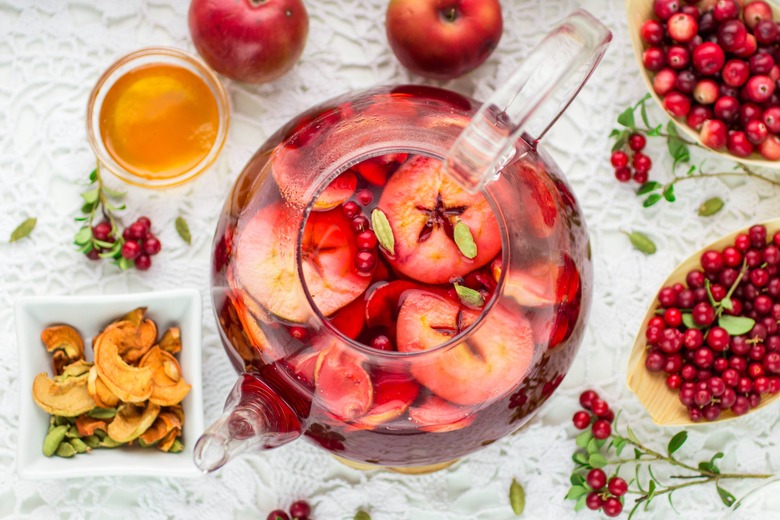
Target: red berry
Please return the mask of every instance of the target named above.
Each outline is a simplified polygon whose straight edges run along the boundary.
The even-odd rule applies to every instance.
[[[751,56],[748,63],[751,74],[769,74],[775,65],[775,61],[771,54],[767,53],[758,53],[752,56]]]
[[[755,0],[745,5],[743,15],[744,21],[748,28],[752,29],[762,20],[772,20],[772,12],[770,7],[764,0]]]
[[[358,205],[353,201],[346,201],[342,206],[342,212],[346,218],[351,219],[355,217],[360,213],[360,209]]]
[[[754,151],[754,147],[748,138],[745,132],[732,130],[728,132],[727,148],[730,153],[738,157],[749,157]]]
[[[766,159],[773,161],[780,160],[780,138],[776,135],[770,134],[765,141],[760,144],[758,150],[761,155]]]
[[[579,399],[580,405],[587,410],[591,410],[592,403],[595,399],[599,399],[598,395],[595,391],[591,390],[586,390],[580,394]]]
[[[661,47],[649,47],[642,53],[642,61],[645,68],[655,72],[660,70],[666,65],[666,54]]]
[[[627,154],[620,150],[616,150],[618,151],[613,152],[611,156],[611,163],[614,168],[620,168],[624,167],[628,165],[628,161],[629,159]]]
[[[647,171],[638,170],[634,172],[633,180],[639,184],[643,184],[647,182],[649,178],[649,172]]]
[[[628,491],[628,486],[625,480],[617,476],[610,479],[608,485],[608,489],[611,494],[617,497],[624,495]]]
[[[291,515],[293,519],[300,519],[307,520],[311,512],[311,508],[307,501],[300,500],[292,503],[289,510]]]
[[[603,419],[599,419],[593,423],[592,428],[592,434],[596,439],[603,440],[609,437],[611,433],[611,428],[610,424],[607,420]]]
[[[652,166],[652,162],[650,158],[640,152],[636,152],[634,155],[633,162],[632,164],[635,170],[640,171],[648,172]]]
[[[664,96],[673,91],[676,86],[678,76],[676,72],[670,68],[664,68],[658,71],[657,71],[653,79],[653,90],[660,96]]]
[[[155,255],[159,253],[161,249],[161,243],[157,237],[151,234],[147,234],[145,239],[143,243],[143,250],[147,255],[151,256]]]
[[[700,260],[701,265],[705,273],[717,273],[723,269],[724,263],[723,257],[721,252],[713,250],[708,250],[703,253]]]
[[[679,327],[682,323],[682,314],[679,309],[675,308],[668,308],[664,313],[664,319],[666,323],[671,327]]]
[[[709,119],[702,124],[700,132],[700,138],[703,145],[715,150],[722,149],[727,143],[727,127],[725,123],[717,119]]]
[[[739,102],[735,97],[729,96],[722,96],[717,99],[713,107],[713,112],[715,117],[727,123],[733,123],[738,119],[740,111],[740,106]]]
[[[363,206],[367,206],[369,204],[373,201],[373,195],[371,191],[367,189],[363,189],[358,191],[356,195],[358,200]]]
[[[589,486],[594,490],[600,490],[607,485],[607,477],[605,473],[602,469],[594,468],[589,471],[586,477],[586,481]]]
[[[141,253],[135,260],[135,265],[136,269],[143,271],[147,270],[151,267],[152,261],[151,263],[151,259],[148,255]]]
[[[388,337],[384,335],[378,335],[372,339],[371,346],[376,349],[381,350],[388,351],[392,351],[393,349],[392,343]]]
[[[768,75],[755,75],[748,80],[745,86],[745,92],[747,97],[752,101],[758,103],[763,103],[769,99],[775,91],[775,83]]]
[[[142,252],[141,247],[138,242],[131,240],[124,243],[122,247],[121,253],[123,257],[129,260],[134,260],[139,257]]]
[[[372,250],[376,248],[378,243],[376,236],[374,232],[370,230],[367,230],[360,233],[356,236],[356,244],[359,250]]]
[[[662,43],[665,35],[664,26],[656,20],[648,20],[642,24],[640,31],[641,38],[647,43],[651,45],[658,45]]]
[[[147,233],[147,228],[141,223],[136,221],[129,226],[126,230],[131,239],[139,241],[143,240]]]
[[[694,99],[699,103],[703,105],[708,105],[714,103],[720,95],[718,85],[713,79],[702,79],[697,82],[694,88],[693,95]]]
[[[266,520],[290,520],[290,518],[286,512],[280,509],[278,509],[273,511],[268,515]]]
[[[738,20],[729,20],[721,24],[717,29],[718,39],[718,44],[720,44],[725,51],[732,52],[745,45],[748,36],[748,32],[744,24]]]
[[[692,61],[695,68],[701,73],[707,75],[713,75],[721,70],[725,62],[725,55],[723,50],[718,44],[710,42],[705,42],[694,48],[692,56]]]
[[[586,502],[586,506],[590,509],[595,511],[600,509],[604,503],[603,499],[598,492],[592,491],[587,495]]]
[[[583,430],[589,426],[591,421],[591,417],[589,413],[585,411],[581,410],[575,413],[573,417],[573,422],[574,426],[578,429]]]
[[[730,335],[724,328],[717,326],[710,328],[707,337],[707,344],[716,352],[723,352],[728,348],[730,340]]]
[[[686,118],[686,124],[698,132],[706,120],[713,118],[712,110],[708,107],[700,105],[694,105]]]
[[[772,20],[760,20],[754,28],[753,35],[759,44],[772,44],[776,41],[778,34],[778,29],[776,23]]]
[[[598,398],[591,400],[591,410],[596,417],[602,418],[609,410],[608,404],[604,401]]]
[[[668,19],[667,26],[667,31],[670,37],[675,41],[683,43],[691,41],[697,34],[698,30],[698,25],[696,19],[689,14],[679,12],[674,14]]]
[[[728,20],[737,18],[741,9],[735,0],[717,0],[713,9],[713,15],[716,21],[721,22]]]
[[[101,241],[107,241],[109,237],[112,227],[110,223],[106,221],[102,221],[96,225],[92,228],[92,233],[94,238]]]
[[[764,123],[769,133],[774,133],[772,134],[780,133],[780,107],[773,106],[766,109],[761,115],[761,119]]]
[[[100,251],[97,249],[91,249],[86,255],[88,259],[95,261],[100,259]]]
[[[680,0],[653,0],[653,11],[656,17],[662,21],[666,21],[674,14],[680,10]]]
[[[623,509],[623,505],[619,499],[613,496],[609,496],[603,503],[602,510],[606,516],[611,517],[616,517],[621,514]]]
[[[359,251],[355,257],[355,266],[358,271],[363,274],[370,274],[376,265],[377,261],[377,256],[375,251]]]
[[[722,70],[721,76],[724,82],[728,85],[736,87],[742,86],[750,78],[750,69],[748,65],[745,61],[735,59],[731,59],[725,64]]]
[[[631,171],[629,167],[625,167],[615,169],[615,178],[620,182],[628,182],[631,178]]]
[[[682,384],[682,379],[679,374],[669,374],[667,377],[665,382],[667,387],[670,389],[675,390],[680,388]]]
[[[632,150],[637,152],[643,150],[646,144],[646,138],[641,134],[634,133],[629,136],[628,142],[629,146]]]
[[[691,109],[691,100],[688,96],[678,92],[673,91],[666,94],[663,99],[663,105],[665,110],[675,117],[683,117],[687,116]]]
[[[645,366],[649,371],[654,372],[658,372],[663,370],[666,364],[666,358],[661,352],[655,351],[649,351],[645,359]]]

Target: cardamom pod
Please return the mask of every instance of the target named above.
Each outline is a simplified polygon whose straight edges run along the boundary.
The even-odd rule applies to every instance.
[[[356,512],[356,513],[353,520],[371,520],[370,516],[367,512],[360,510]]]
[[[176,439],[171,447],[168,451],[170,453],[179,453],[183,451],[184,447],[183,443],[178,439]]]
[[[74,446],[68,442],[62,442],[58,447],[55,453],[56,455],[61,457],[68,458],[73,457],[77,452]]]
[[[115,417],[117,412],[116,408],[106,408],[96,407],[86,413],[89,417],[97,419],[111,419]]]
[[[69,427],[66,425],[59,425],[50,430],[44,438],[43,447],[43,452],[45,456],[49,457],[53,456],[64,439]]]
[[[124,443],[119,442],[112,439],[108,436],[105,436],[100,442],[99,446],[101,447],[108,448],[114,448],[123,445]]]
[[[698,213],[699,215],[704,217],[711,216],[717,213],[723,208],[724,204],[723,200],[718,197],[714,197],[705,201],[699,206]]]
[[[66,435],[67,439],[80,438],[80,435],[77,427],[75,426],[71,426],[67,432]]]
[[[629,233],[623,232],[628,236],[630,241],[634,248],[647,255],[653,255],[657,250],[655,243],[646,235],[637,231]]]
[[[84,453],[92,450],[82,439],[78,438],[73,438],[68,441],[73,447],[77,453]]]
[[[515,515],[520,516],[523,512],[525,505],[525,491],[521,484],[515,479],[512,480],[509,493],[510,504]]]
[[[87,436],[82,439],[85,443],[85,444],[91,448],[95,448],[99,447],[100,443],[100,438],[95,435],[90,435],[88,436]]]

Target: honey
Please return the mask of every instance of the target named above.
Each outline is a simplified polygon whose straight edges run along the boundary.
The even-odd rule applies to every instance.
[[[152,180],[169,179],[182,175],[197,166],[210,152],[219,134],[220,114],[215,95],[207,83],[196,74],[181,66],[163,63],[141,65],[124,74],[108,90],[99,112],[99,129],[106,151],[119,166],[139,177]]]

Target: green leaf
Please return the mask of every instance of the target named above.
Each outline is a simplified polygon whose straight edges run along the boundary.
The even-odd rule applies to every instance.
[[[15,242],[30,235],[37,223],[37,218],[31,217],[26,219],[15,228],[10,235],[9,242]]]
[[[713,473],[720,474],[720,471],[715,462],[719,459],[723,458],[724,454],[722,452],[718,452],[712,457],[709,464],[710,468],[710,469]]]
[[[667,447],[667,451],[670,456],[680,448],[686,441],[688,437],[687,431],[683,430],[673,436],[670,440]]]
[[[656,181],[648,181],[641,186],[637,191],[637,195],[644,195],[659,188],[663,185]]]
[[[733,316],[724,314],[720,316],[718,322],[719,326],[723,328],[732,336],[736,336],[745,334],[753,328],[756,321],[748,317],[740,316]]]
[[[588,459],[587,455],[581,452],[576,452],[572,457],[573,461],[577,464],[583,465],[587,465],[588,461]]]
[[[650,124],[648,118],[644,101],[641,104],[640,112],[641,118],[646,127],[650,127]]]
[[[455,283],[454,287],[461,302],[466,305],[472,307],[480,307],[485,304],[484,297],[477,291],[465,286]]]
[[[654,498],[656,489],[656,484],[655,480],[650,480],[648,487],[647,498],[647,500],[645,504],[645,509],[646,511],[650,503],[653,498]]]
[[[470,229],[467,224],[458,219],[453,232],[454,240],[460,251],[466,258],[472,259],[477,256],[477,246],[474,240]]]
[[[576,444],[579,448],[586,448],[591,439],[593,438],[591,428],[587,428],[587,429],[578,434],[575,440]]]
[[[675,202],[676,198],[674,192],[674,186],[675,185],[671,184],[663,191],[663,197],[669,202]]]
[[[111,245],[110,249],[99,254],[100,258],[108,258],[117,257],[121,252],[122,242],[118,241]]]
[[[357,511],[353,518],[353,520],[371,520],[371,519],[370,515],[366,512],[362,510],[358,510],[360,511]]]
[[[642,454],[638,448],[634,448],[634,451],[635,459],[639,460],[640,459]]]
[[[571,487],[567,493],[565,499],[571,499],[576,500],[585,494],[588,493],[588,489],[585,487],[580,485],[576,485]]]
[[[720,303],[722,308],[726,310],[732,310],[733,308],[733,304],[732,300],[729,296],[728,298],[724,298]]]
[[[188,225],[186,221],[183,217],[179,216],[175,222],[175,228],[177,232],[184,242],[191,245],[191,234]]]
[[[618,117],[617,122],[623,126],[630,128],[634,128],[635,124],[634,115],[634,107],[629,107],[624,110]]]
[[[633,442],[637,444],[641,444],[631,428],[628,425],[626,428],[629,439]]]
[[[371,215],[372,227],[380,245],[392,255],[394,255],[394,238],[392,229],[386,215],[378,208],[373,210]]]
[[[609,135],[609,138],[617,137],[617,136],[621,135],[622,131],[617,129],[612,129],[612,130]]]
[[[690,176],[694,174],[697,168],[697,167],[693,165],[691,166],[690,166],[686,173],[687,176]]]
[[[711,467],[709,463],[703,461],[698,463],[698,469],[706,472],[711,471]]]
[[[82,193],[81,192],[81,196],[87,204],[94,204],[98,201],[99,195],[99,188],[95,188]]]
[[[119,257],[121,258],[118,258],[116,263],[119,268],[124,271],[125,270],[129,269],[134,266],[134,262],[133,261],[123,257]]]
[[[650,195],[643,201],[643,207],[647,208],[652,206],[661,200],[662,196],[660,194],[654,193]]]
[[[692,328],[701,329],[701,326],[696,323],[693,319],[691,313],[683,313],[682,316],[682,320],[685,327],[689,329]]]
[[[637,231],[635,231],[630,233],[626,233],[633,247],[639,251],[647,255],[651,255],[655,253],[657,249],[656,246],[652,240],[644,234]]]
[[[105,186],[102,187],[103,190],[108,196],[117,200],[120,200],[126,196],[126,192],[119,191],[111,189]]]
[[[523,487],[518,482],[514,478],[510,486],[509,495],[510,504],[515,515],[519,516],[523,513],[525,505],[525,492]]]
[[[602,468],[607,465],[607,460],[602,454],[598,453],[594,453],[590,455],[588,462],[591,467],[596,468]]]
[[[627,139],[627,132],[624,131],[622,135],[615,142],[612,147],[611,152],[614,152],[621,149],[626,145]]]
[[[648,136],[656,137],[660,135],[662,129],[662,125],[660,124],[653,128],[649,131],[647,133]]]
[[[628,518],[628,520],[631,520],[641,504],[641,502],[636,502],[634,506],[630,512]]]
[[[89,175],[89,179],[90,183],[94,183],[97,179],[98,173],[96,168],[91,171]]]
[[[628,442],[626,440],[621,438],[615,444],[615,452],[617,456],[620,456],[622,451]]]
[[[96,208],[98,203],[96,202],[92,202],[94,203],[86,203],[81,207],[81,211],[86,214],[91,214]]]
[[[698,209],[698,215],[701,216],[706,217],[714,215],[720,211],[723,208],[724,204],[723,200],[718,197],[713,197],[708,199],[701,204]]]
[[[587,495],[585,494],[580,497],[574,507],[574,511],[576,512],[581,510],[585,507],[586,503]]]
[[[570,477],[570,482],[573,486],[577,486],[581,485],[585,482],[585,478],[581,475],[578,473],[573,473]]]
[[[591,455],[595,453],[599,453],[600,449],[600,447],[597,439],[593,438],[588,442],[587,448],[586,449],[589,455]]]
[[[720,486],[716,486],[717,491],[719,496],[725,506],[730,507],[737,499],[729,492]]]

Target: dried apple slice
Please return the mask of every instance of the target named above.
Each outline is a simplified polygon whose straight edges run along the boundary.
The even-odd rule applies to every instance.
[[[119,403],[119,398],[111,392],[99,376],[98,371],[96,366],[91,367],[87,382],[88,382],[87,388],[90,395],[98,406],[104,408],[111,408],[116,407]]]
[[[163,350],[171,354],[176,354],[181,351],[182,347],[181,334],[179,327],[171,327],[165,331],[157,345]]]
[[[287,321],[301,323],[309,317],[309,310],[297,272],[295,261],[295,225],[297,218],[276,204],[262,209],[248,221],[237,237],[237,283],[270,312]],[[307,221],[302,242],[303,273],[314,302],[324,315],[330,315],[354,300],[367,288],[370,279],[357,273],[354,264],[354,258],[357,251],[349,221],[337,209],[326,212],[312,212]]]
[[[152,390],[148,401],[163,406],[171,406],[180,403],[191,389],[191,385],[187,384],[181,373],[180,365],[173,355],[155,346],[141,359],[139,366],[152,368]]]
[[[429,157],[418,156],[403,165],[389,180],[382,194],[378,206],[386,215],[393,233],[395,245],[393,255],[388,256],[388,260],[394,269],[413,279],[432,284],[447,283],[454,277],[462,276],[488,263],[502,249],[501,237],[496,218],[488,202],[482,194],[469,194],[444,172],[440,161]],[[454,228],[459,221],[467,225],[476,246],[476,255],[470,259],[462,253],[454,239]]]
[[[41,334],[41,339],[45,346],[48,352],[53,352],[53,367],[55,376],[61,374],[65,366],[73,362],[84,358],[84,345],[83,340],[78,332],[72,327],[68,325],[57,325],[45,328]]]
[[[417,424],[420,430],[431,432],[446,432],[453,431],[467,427],[473,422],[474,418],[469,408],[457,406],[438,397],[434,396],[429,396],[418,406],[409,408],[409,416],[414,423]]]
[[[34,378],[32,393],[36,404],[49,414],[68,417],[75,417],[87,412],[95,407],[95,403],[89,394],[87,388],[87,373],[77,377],[72,377],[60,382],[53,380],[43,371]]]
[[[532,362],[534,354],[533,332],[527,319],[520,315],[512,313],[496,304],[488,313],[480,327],[466,341],[431,353],[429,357],[414,359],[409,369],[416,379],[438,396],[454,403],[465,405],[485,403],[500,397],[513,389],[522,379]],[[479,317],[479,313],[462,307],[445,298],[421,291],[405,298],[398,315],[397,336],[398,351],[409,352],[423,351],[437,347],[468,327]]]
[[[135,403],[147,400],[151,394],[152,388],[152,370],[148,367],[133,367],[124,362],[120,357],[117,342],[123,340],[125,333],[120,323],[109,325],[97,338],[93,347],[94,359],[98,374],[109,390],[121,400],[125,402]]]
[[[321,352],[315,370],[316,397],[327,411],[341,420],[349,421],[366,414],[373,403],[373,387],[370,376],[363,367],[359,359],[353,353],[344,351],[342,347],[335,345]]]
[[[145,407],[132,403],[126,403],[119,408],[116,415],[107,428],[108,435],[112,440],[122,443],[129,442],[137,438],[153,424],[160,411],[160,406],[154,403],[148,402]]]

